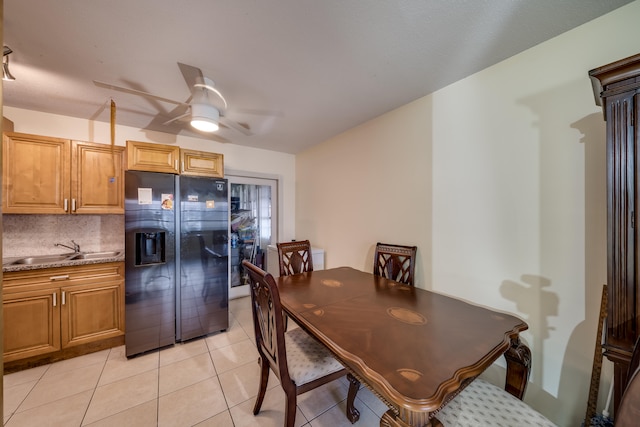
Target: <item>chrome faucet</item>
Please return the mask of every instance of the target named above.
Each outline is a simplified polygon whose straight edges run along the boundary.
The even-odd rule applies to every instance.
[[[71,240],[71,242],[73,245],[73,247],[63,244],[59,243],[55,243],[54,246],[59,246],[71,249],[76,253],[80,253],[80,245],[78,244],[73,240]]]

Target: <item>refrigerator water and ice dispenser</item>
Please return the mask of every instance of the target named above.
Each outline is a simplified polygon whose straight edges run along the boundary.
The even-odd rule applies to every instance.
[[[163,263],[166,261],[165,256],[165,232],[136,232],[135,240],[136,244],[135,253],[135,265],[138,266]]]

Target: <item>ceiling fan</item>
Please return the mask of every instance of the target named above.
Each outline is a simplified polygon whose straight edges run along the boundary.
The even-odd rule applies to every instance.
[[[180,69],[187,84],[191,89],[191,93],[188,99],[183,102],[170,99],[136,89],[119,86],[94,80],[96,86],[145,97],[160,101],[177,105],[172,112],[173,117],[163,122],[163,126],[189,118],[190,123],[193,128],[202,132],[209,133],[217,131],[220,126],[233,129],[247,136],[252,135],[249,125],[231,120],[224,116],[229,105],[220,91],[216,88],[212,80],[204,76],[200,68],[178,62]]]

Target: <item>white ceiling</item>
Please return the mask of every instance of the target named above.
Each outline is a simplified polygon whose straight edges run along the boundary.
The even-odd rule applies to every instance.
[[[4,83],[4,105],[108,122],[110,99],[117,103],[117,124],[180,134],[291,153],[295,153],[483,69],[630,2],[626,0],[256,0],[64,0],[4,0],[4,44],[11,47],[10,70],[17,80]],[[212,78],[229,103],[226,118],[250,125],[251,137],[224,127],[213,137],[188,130],[188,124],[161,125],[170,118],[175,105],[96,86],[94,80],[133,88],[183,102],[191,95],[177,62],[199,67],[207,77]]]

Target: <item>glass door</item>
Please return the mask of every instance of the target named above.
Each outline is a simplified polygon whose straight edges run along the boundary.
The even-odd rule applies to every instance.
[[[274,244],[277,239],[277,180],[273,179],[233,176],[228,176],[230,189],[229,194],[230,218],[230,287],[229,298],[235,298],[249,295],[248,278],[241,265],[242,260],[246,259],[258,266],[266,270],[265,257],[268,245]]]

